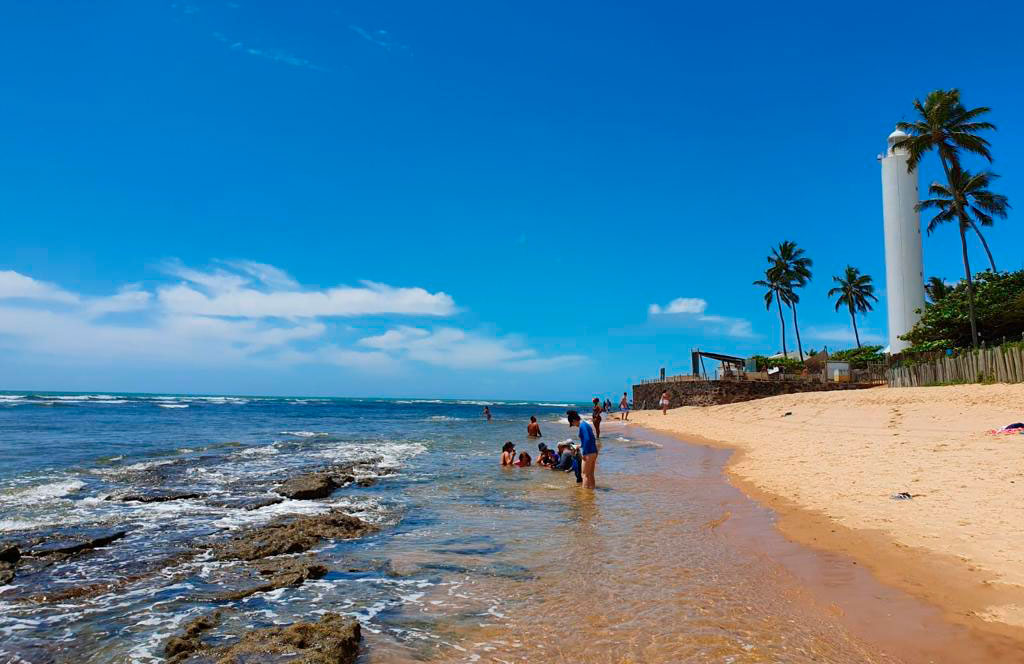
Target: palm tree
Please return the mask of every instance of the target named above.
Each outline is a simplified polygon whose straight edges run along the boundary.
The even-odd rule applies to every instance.
[[[967,248],[965,233],[976,221],[982,225],[991,225],[994,216],[1005,218],[1010,207],[1006,196],[991,192],[988,188],[991,181],[997,178],[996,174],[986,171],[974,175],[957,167],[950,171],[948,187],[935,182],[928,188],[932,198],[917,203],[917,209],[938,209],[937,213],[929,223],[926,229],[930,235],[939,224],[956,220],[959,228],[968,294],[968,307],[971,329],[972,345],[977,347],[978,339],[974,308],[974,289]]]
[[[937,303],[951,293],[953,288],[945,283],[941,277],[931,276],[926,282],[924,286],[926,293],[933,304]]]
[[[959,89],[936,90],[928,94],[923,104],[915,98],[914,107],[920,117],[914,122],[898,122],[896,127],[910,135],[894,143],[893,149],[903,148],[908,151],[908,172],[916,167],[925,153],[933,149],[937,150],[948,181],[953,170],[960,168],[959,153],[962,150],[979,155],[991,162],[990,143],[976,133],[980,131],[997,129],[992,123],[975,121],[979,117],[991,111],[990,107],[980,107],[968,110],[961,104]],[[979,228],[972,222],[971,227],[978,236],[985,250],[993,272],[997,271],[990,249]]]
[[[753,285],[762,287],[768,289],[764,295],[766,310],[770,310],[774,299],[778,309],[780,321],[783,356],[787,356],[785,325],[785,321],[782,312],[782,291],[788,287],[788,284],[783,273],[779,268],[777,264],[771,264],[765,271],[765,279],[754,281]]]
[[[782,241],[778,247],[772,249],[772,253],[768,258],[769,262],[775,265],[782,273],[786,287],[780,290],[780,299],[791,308],[794,326],[801,362],[805,360],[797,320],[796,305],[800,301],[794,289],[805,287],[812,275],[810,268],[814,261],[804,256],[804,250],[797,247],[796,243],[791,241]]]
[[[843,276],[833,276],[833,281],[840,285],[828,291],[828,297],[838,296],[835,305],[836,312],[844,305],[848,308],[853,326],[857,347],[860,348],[859,334],[856,323],[856,313],[865,313],[872,310],[872,306],[869,300],[879,301],[875,294],[871,276],[861,274],[858,269],[848,265]]]

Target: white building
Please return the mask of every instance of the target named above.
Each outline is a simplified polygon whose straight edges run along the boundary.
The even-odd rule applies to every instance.
[[[907,172],[907,150],[893,150],[893,143],[908,136],[898,129],[889,135],[886,155],[880,159],[881,166],[884,228],[889,351],[894,354],[908,347],[909,343],[899,338],[913,327],[920,318],[925,302],[920,216],[915,208],[919,200],[918,174],[916,170]]]

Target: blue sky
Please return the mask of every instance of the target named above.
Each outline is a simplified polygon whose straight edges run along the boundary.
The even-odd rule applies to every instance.
[[[941,42],[960,3],[909,3],[898,17],[889,4],[576,2],[175,2],[136,0],[79,3],[38,1],[7,3],[0,27],[0,204],[4,233],[0,252],[0,388],[508,398],[576,398],[620,392],[641,376],[686,371],[690,347],[744,354],[779,350],[778,320],[752,285],[772,244],[794,239],[815,259],[814,276],[799,310],[805,347],[852,346],[848,316],[835,313],[825,294],[847,262],[872,275],[885,292],[878,154],[895,122],[910,115],[912,99],[938,87],[960,87],[966,104],[991,106],[998,187],[1019,208],[1024,205],[1020,26],[1024,11],[1008,3],[975,3],[980,29],[954,31],[956,42]],[[925,274],[954,279],[962,274],[956,230],[944,228],[925,241]],[[1001,269],[1020,269],[1022,234],[1016,210],[987,234]],[[884,338],[885,301],[859,324],[867,341]],[[922,186],[939,174],[931,158],[922,169]],[[680,297],[679,314],[650,314]],[[982,268],[985,258],[975,240],[971,259]]]

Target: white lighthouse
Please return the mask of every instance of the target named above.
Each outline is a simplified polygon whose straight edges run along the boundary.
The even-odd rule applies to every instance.
[[[886,155],[881,159],[886,275],[886,293],[888,320],[888,337],[891,354],[898,353],[911,344],[898,338],[909,331],[919,319],[925,303],[920,215],[915,208],[919,200],[917,170],[907,172],[908,153],[905,149],[893,150],[893,144],[908,135],[897,129],[889,135]]]

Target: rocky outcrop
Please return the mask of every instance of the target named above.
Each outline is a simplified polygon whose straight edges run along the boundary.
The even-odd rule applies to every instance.
[[[275,489],[275,492],[287,498],[299,500],[310,500],[328,497],[332,492],[345,484],[337,475],[329,472],[311,473],[291,478]],[[349,481],[354,478],[349,477]]]
[[[328,573],[328,568],[312,558],[300,559],[288,558],[274,560],[266,561],[259,566],[259,574],[267,579],[265,583],[237,591],[222,594],[216,598],[221,601],[236,601],[260,592],[266,592],[285,587],[297,587],[310,579],[320,579]]]
[[[170,664],[183,664],[187,662],[215,662],[219,664],[240,664],[254,662],[262,664],[354,664],[358,658],[361,635],[359,621],[328,612],[317,622],[301,622],[285,627],[276,627],[251,631],[233,645],[213,647],[203,643],[198,637],[202,632],[216,625],[219,616],[201,618],[189,623],[181,637],[172,637],[164,648]]]
[[[5,585],[13,579],[15,575],[15,567],[21,556],[20,547],[15,543],[2,542],[0,545],[0,585]]]
[[[165,490],[145,490],[136,492],[127,492],[115,494],[105,497],[109,501],[132,502],[151,503],[203,498],[203,494],[192,492]]]
[[[239,496],[217,497],[207,500],[207,504],[217,507],[222,507],[232,509],[242,509],[250,511],[277,504],[284,502],[284,497],[273,495],[259,495],[257,496]]]
[[[66,557],[108,545],[124,537],[130,531],[126,530],[92,529],[76,529],[78,530],[59,531],[41,538],[26,551],[25,555],[34,557],[57,556]]]
[[[164,652],[170,662],[183,662],[193,654],[203,650],[206,646],[200,641],[199,636],[205,631],[217,626],[221,619],[221,612],[217,611],[211,614],[199,617],[187,623],[180,635],[170,637],[165,644]]]
[[[226,542],[214,545],[215,556],[222,560],[256,560],[276,555],[307,552],[323,539],[352,539],[377,530],[376,526],[336,510],[323,514],[279,519],[269,524],[244,531]]]

